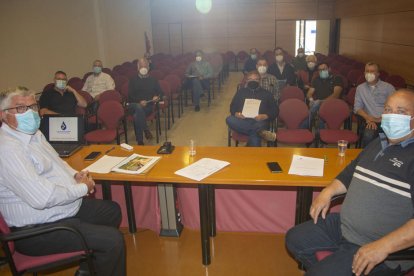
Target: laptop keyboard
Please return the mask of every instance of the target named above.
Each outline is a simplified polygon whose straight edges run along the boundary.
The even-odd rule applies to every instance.
[[[52,144],[53,148],[61,155],[67,154],[71,152],[79,146],[78,144]]]

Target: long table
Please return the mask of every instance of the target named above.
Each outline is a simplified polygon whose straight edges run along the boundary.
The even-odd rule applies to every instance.
[[[197,147],[197,155],[193,157],[188,156],[188,147],[177,147],[171,155],[163,155],[160,161],[146,175],[134,175],[114,173],[102,174],[92,174],[94,179],[104,181],[103,188],[103,198],[110,199],[110,186],[107,181],[118,181],[125,182],[124,188],[128,217],[129,231],[136,232],[135,217],[130,182],[182,184],[197,184],[198,190],[200,213],[200,225],[202,249],[202,263],[206,265],[210,264],[210,237],[216,236],[215,213],[215,194],[214,190],[216,185],[230,189],[237,186],[284,187],[297,187],[296,209],[295,222],[300,223],[308,219],[308,211],[311,204],[313,187],[324,187],[331,182],[344,167],[359,154],[360,150],[356,149],[348,149],[345,157],[338,157],[336,148],[287,148],[211,147]],[[174,172],[204,157],[212,158],[231,162],[229,166],[199,182],[176,175]],[[289,175],[288,172],[293,154],[325,159],[324,175],[320,177]],[[84,148],[66,160],[71,166],[78,170],[82,170],[93,162],[84,161],[84,157],[92,151],[99,151],[104,152],[114,145],[91,145]],[[136,146],[132,152],[127,151],[117,146],[109,155],[118,156],[129,156],[133,152],[145,155],[156,155],[157,146]],[[272,174],[267,167],[266,162],[277,161],[283,169],[282,173]]]

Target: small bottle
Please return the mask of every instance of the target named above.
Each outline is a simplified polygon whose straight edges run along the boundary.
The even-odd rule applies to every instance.
[[[192,138],[190,141],[189,150],[189,156],[194,156],[196,155],[196,151],[195,142]]]

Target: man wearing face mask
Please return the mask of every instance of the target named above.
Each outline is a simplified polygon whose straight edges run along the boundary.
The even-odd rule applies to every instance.
[[[39,112],[41,116],[48,114],[57,114],[72,115],[76,113],[76,106],[86,108],[87,104],[86,100],[73,88],[67,85],[67,76],[65,72],[61,71],[56,71],[54,79],[55,86],[52,88],[43,92],[40,97],[39,101],[40,105],[40,110]]]
[[[136,139],[138,145],[144,145],[143,138],[145,133],[146,140],[150,140],[154,137],[149,130],[146,121],[146,116],[154,111],[154,106],[159,100],[163,98],[163,93],[160,87],[158,80],[148,75],[149,67],[148,61],[144,58],[140,58],[137,65],[138,72],[137,76],[133,76],[129,81],[128,96],[129,108],[129,112],[133,114]]]
[[[294,70],[292,66],[291,65],[286,63],[285,60],[283,49],[279,47],[278,47],[274,49],[275,58],[276,62],[269,66],[268,71],[268,73],[274,75],[279,82],[282,83],[284,82],[287,85],[296,85],[296,75]],[[284,87],[280,87],[281,90]]]
[[[255,147],[260,147],[262,142],[262,138],[267,141],[275,141],[277,135],[267,130],[271,121],[274,120],[278,112],[276,103],[271,93],[268,91],[261,88],[259,84],[260,80],[260,76],[257,71],[253,71],[246,74],[246,87],[239,89],[234,96],[230,105],[230,111],[231,115],[226,118],[226,122],[230,129],[237,131],[239,133],[250,136],[246,146]],[[254,99],[260,101],[259,104],[257,115],[250,117],[246,117],[243,115],[243,111],[246,99]]]
[[[93,63],[93,74],[92,74],[87,78],[83,87],[82,90],[87,92],[91,94],[92,97],[96,100],[98,100],[101,93],[108,90],[112,90],[115,89],[115,83],[111,76],[108,74],[102,71],[103,66],[101,61],[96,59]]]
[[[276,78],[272,75],[267,73],[268,65],[266,59],[262,58],[261,58],[257,61],[256,68],[260,75],[260,87],[272,93],[272,94],[277,102],[279,98],[279,96],[276,92],[277,82]]]
[[[93,192],[95,183],[87,171],[77,172],[62,160],[39,130],[40,118],[34,92],[22,87],[11,90],[0,94],[0,113],[3,124],[0,129],[0,199],[0,211],[12,232],[19,231],[29,228],[33,229],[51,223],[58,226],[70,226],[81,232],[94,255],[93,259],[97,275],[126,275],[125,266],[125,252],[123,234],[117,229],[121,221],[121,211],[117,203],[111,201],[82,198],[87,194]],[[83,249],[78,237],[67,231],[55,231],[45,235],[40,235],[15,241],[15,246],[19,252],[32,256],[71,252]],[[75,275],[89,275],[87,268],[83,263]]]
[[[245,74],[251,71],[257,70],[256,69],[256,65],[258,57],[258,52],[256,48],[251,48],[249,57],[245,62],[243,72]]]
[[[343,85],[342,80],[340,77],[332,75],[330,72],[328,64],[325,62],[321,62],[318,66],[319,75],[312,80],[312,84],[306,95],[307,99],[309,103],[310,113],[310,119],[306,119],[301,125],[302,128],[309,128],[309,122],[312,123],[319,108],[322,102],[325,100],[333,98],[339,98],[341,94],[343,89]],[[320,127],[323,127],[323,123],[320,121]]]
[[[304,48],[298,48],[297,51],[297,56],[292,60],[292,64],[295,71],[304,70],[308,69],[307,68],[306,56],[305,53]]]
[[[306,69],[297,71],[298,79],[298,87],[302,89],[306,95],[311,86],[312,81],[314,77],[318,76],[318,71],[316,66],[317,62],[317,59],[315,55],[310,55],[306,56]]]
[[[191,83],[193,96],[193,103],[195,107],[196,112],[200,111],[200,98],[203,93],[203,89],[209,89],[210,79],[213,75],[213,71],[212,67],[208,61],[204,59],[204,55],[202,51],[197,51],[195,61],[190,64],[187,68],[185,74],[190,77],[189,79]]]
[[[307,271],[306,275],[328,276],[333,275],[357,275],[406,275],[400,271],[406,271],[413,266],[413,262],[401,261],[384,261],[389,254],[414,246],[414,191],[413,187],[414,183],[414,92],[406,90],[399,90],[390,96],[386,101],[381,123],[384,133],[380,133],[380,137],[372,141],[336,178],[332,183],[322,190],[312,203],[310,213],[312,220],[299,225],[288,231],[286,238],[287,247],[294,257],[304,265]],[[336,213],[327,214],[333,196],[347,193],[340,214]],[[329,250],[334,253],[318,263],[315,256],[315,251]]]
[[[354,108],[354,112],[362,117],[365,121],[365,128],[362,132],[361,146],[364,147],[371,141],[377,137],[380,130],[381,116],[386,99],[395,91],[395,88],[390,84],[379,79],[379,68],[378,64],[372,62],[368,62],[365,67],[365,77],[366,81],[358,86],[356,90]]]

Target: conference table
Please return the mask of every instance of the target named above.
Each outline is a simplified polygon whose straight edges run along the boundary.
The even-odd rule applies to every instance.
[[[308,211],[310,207],[314,188],[322,188],[329,184],[344,167],[357,157],[361,149],[347,149],[345,157],[339,157],[337,148],[312,148],[242,147],[206,147],[198,146],[196,156],[189,156],[189,147],[176,147],[172,154],[163,155],[159,162],[148,172],[142,175],[122,174],[113,172],[105,174],[92,173],[93,179],[103,181],[102,190],[104,199],[111,199],[110,181],[124,182],[124,188],[129,228],[130,232],[136,232],[135,218],[131,188],[130,182],[137,182],[159,184],[164,184],[197,185],[198,191],[200,214],[200,226],[202,250],[202,262],[205,266],[211,263],[210,250],[210,237],[216,236],[215,213],[215,186],[230,189],[242,186],[255,186],[263,188],[270,187],[292,187],[297,188],[295,223],[300,223],[309,219]],[[202,158],[210,158],[228,161],[230,165],[198,182],[175,174],[174,172],[193,163]],[[324,159],[324,175],[320,177],[292,175],[288,174],[293,155],[298,155]],[[113,145],[88,145],[70,157],[65,159],[74,169],[82,170],[94,162],[84,160],[85,156],[94,151],[99,151],[103,153],[115,146]],[[135,146],[132,151],[125,150],[118,145],[107,155],[116,156],[128,156],[134,153],[155,157],[158,146]],[[266,162],[279,162],[283,172],[279,173],[271,173],[268,168]]]

